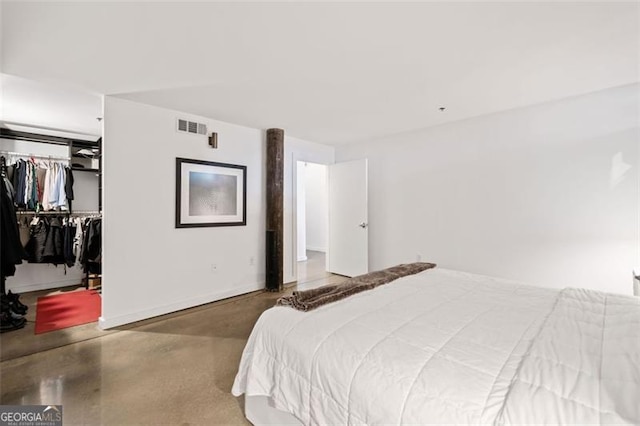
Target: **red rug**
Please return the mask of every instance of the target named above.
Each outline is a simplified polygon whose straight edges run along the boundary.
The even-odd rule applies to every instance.
[[[101,295],[94,290],[86,290],[84,291],[76,291],[55,295],[42,297],[38,298],[36,312],[35,334],[39,334],[52,331],[97,321],[101,313]]]

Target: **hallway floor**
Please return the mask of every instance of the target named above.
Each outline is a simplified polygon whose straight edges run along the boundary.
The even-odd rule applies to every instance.
[[[243,399],[232,397],[230,391],[246,341],[259,315],[272,306],[281,294],[256,292],[142,322],[83,341],[1,362],[0,367],[0,404],[7,405],[42,404],[63,404],[64,424],[115,425],[151,424],[158,425],[214,424],[248,424],[243,413]],[[301,279],[299,287],[313,287],[343,280],[344,276],[326,276]],[[287,287],[288,293],[298,287]]]
[[[297,263],[298,269],[298,283],[304,283],[331,276],[332,274],[326,271],[326,256],[324,252],[306,250],[307,261],[300,261]]]

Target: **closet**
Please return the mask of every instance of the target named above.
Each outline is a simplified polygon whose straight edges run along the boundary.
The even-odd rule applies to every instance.
[[[20,299],[19,293],[26,291],[55,289],[59,287],[78,286],[100,289],[102,228],[101,211],[102,138],[72,138],[13,130],[2,127],[0,133],[0,292],[2,302],[2,332],[17,330],[24,327],[27,307]]]

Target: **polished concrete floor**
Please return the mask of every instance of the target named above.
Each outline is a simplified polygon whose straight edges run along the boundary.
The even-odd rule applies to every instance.
[[[48,290],[26,293],[21,296],[21,302],[29,306],[29,310],[26,316],[27,323],[23,329],[2,334],[0,338],[0,362],[39,352],[103,336],[111,331],[100,330],[96,322],[54,331],[38,335],[34,334],[37,299],[44,296],[59,294],[72,291],[84,291],[84,286],[73,286],[54,290]],[[317,285],[318,280],[329,277],[333,274],[326,272],[325,259],[325,253],[316,251],[306,251],[307,260],[298,262],[298,288],[303,289]]]
[[[307,261],[299,261],[297,264],[298,283],[303,283],[331,276],[331,274],[326,271],[326,258],[325,253],[316,251],[307,250],[306,253]]]
[[[102,336],[110,332],[99,329],[96,322],[54,331],[36,335],[34,332],[36,315],[37,298],[46,296],[85,290],[84,286],[72,286],[54,290],[45,290],[21,294],[20,301],[29,307],[26,317],[27,322],[24,328],[2,334],[0,338],[0,360],[4,361],[86,340]]]
[[[243,414],[242,399],[233,397],[230,392],[243,348],[256,320],[262,312],[272,306],[281,294],[256,292],[165,316],[56,348],[14,358],[0,363],[0,405],[43,404],[63,404],[64,425],[86,424],[91,425],[180,425],[247,424]],[[300,278],[298,287],[308,288],[342,280],[343,277],[325,275],[318,278]],[[297,288],[293,285],[287,291]]]

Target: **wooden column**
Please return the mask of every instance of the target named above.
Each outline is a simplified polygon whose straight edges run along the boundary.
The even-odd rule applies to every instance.
[[[283,290],[283,264],[284,258],[283,254],[284,202],[284,131],[280,129],[267,129],[267,142],[266,187],[267,207],[266,230],[266,290],[275,292]]]

